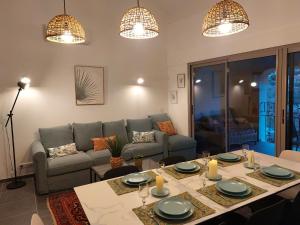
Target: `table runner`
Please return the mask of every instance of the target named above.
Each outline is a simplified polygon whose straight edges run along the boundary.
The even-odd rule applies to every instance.
[[[247,176],[251,177],[255,179],[259,180],[277,187],[280,187],[293,181],[300,179],[300,173],[289,169],[287,170],[293,171],[295,175],[294,178],[282,180],[269,177],[262,174],[260,170],[253,172],[247,174]],[[277,166],[282,168],[287,169],[287,168],[282,167],[277,165],[273,165],[273,166]]]
[[[238,178],[234,177],[229,180],[233,180],[244,183],[251,187],[252,191],[252,192],[249,196],[242,198],[238,198],[234,197],[226,196],[218,192],[216,188],[216,184],[208,186],[197,191],[200,193],[217,203],[225,207],[229,207],[239,203],[247,200],[254,197],[266,192],[267,191],[263,189],[247,182]]]
[[[173,221],[162,219],[155,215],[155,220],[159,221],[159,225],[160,225],[181,224],[191,222],[212,214],[216,211],[212,209],[193,197],[189,194],[189,193],[185,192],[178,195],[177,196],[189,201],[194,205],[195,209],[194,213],[191,217],[186,220],[182,221]],[[147,207],[146,209],[142,209],[142,207],[140,207],[133,209],[133,211],[142,222],[145,225],[152,225],[157,223],[148,215],[148,213],[153,207],[157,202],[155,202],[145,206]]]
[[[122,177],[115,179],[107,181],[107,182],[117,195],[122,195],[128,193],[133,192],[138,190],[138,187],[133,186],[129,186],[123,183],[122,181]],[[146,173],[150,176],[152,177],[152,181],[149,183],[149,187],[151,187],[155,185],[156,183],[156,176],[158,176],[158,174],[157,174],[152,171],[148,171],[144,173]],[[167,183],[166,179],[164,182]]]
[[[241,160],[236,162],[231,162],[223,161],[217,158],[217,156],[212,156],[211,158],[216,160],[218,161],[218,165],[222,167],[226,167],[242,163],[248,160],[246,159],[242,156],[232,153],[230,153],[241,157]]]
[[[191,161],[194,163],[199,165],[200,166],[200,170],[194,173],[182,173],[178,172],[174,169],[174,165],[169,167],[164,168],[163,170],[170,175],[179,180],[179,179],[183,179],[189,177],[197,175],[202,175],[205,171],[204,165],[201,164],[196,161]]]

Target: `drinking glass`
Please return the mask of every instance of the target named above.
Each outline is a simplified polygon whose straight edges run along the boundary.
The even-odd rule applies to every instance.
[[[247,159],[247,151],[250,150],[250,146],[247,144],[243,144],[242,147],[242,151],[244,159]]]
[[[200,174],[199,176],[200,180],[202,183],[202,188],[205,188],[206,186],[206,173],[208,172],[204,172],[202,176]]]
[[[160,174],[162,174],[162,172],[165,167],[165,162],[161,161],[159,163],[159,168],[160,168],[157,172]]]
[[[254,171],[256,171],[260,169],[260,159],[257,157],[255,157],[254,164]]]
[[[210,154],[211,153],[207,151],[203,151],[202,154],[202,158],[204,162],[205,167],[207,167],[208,162],[209,160]]]
[[[142,204],[143,204],[142,208],[145,209],[146,209],[146,199],[149,195],[149,187],[148,183],[142,183],[140,184],[139,185],[139,190],[138,192],[139,196],[142,200]]]

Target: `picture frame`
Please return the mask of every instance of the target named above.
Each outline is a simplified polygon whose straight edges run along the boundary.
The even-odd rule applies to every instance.
[[[177,88],[185,88],[185,74],[177,74]]]
[[[178,104],[178,95],[177,91],[170,91],[169,94],[169,102],[172,104]]]
[[[89,66],[75,65],[74,68],[75,93],[75,98],[76,104],[77,106],[90,105],[104,105],[104,67],[96,66]]]

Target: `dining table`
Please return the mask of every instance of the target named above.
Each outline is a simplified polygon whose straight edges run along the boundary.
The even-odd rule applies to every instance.
[[[224,165],[220,162],[218,168],[218,174],[222,175],[222,180],[235,179],[246,183],[258,189],[257,195],[254,195],[240,201],[233,201],[232,204],[224,198],[224,202],[216,201],[214,197],[219,196],[209,196],[210,187],[213,188],[217,181],[212,181],[205,178],[205,173],[197,173],[184,177],[177,177],[168,172],[167,168],[156,168],[148,172],[153,172],[153,174],[160,174],[167,182],[163,185],[168,188],[170,192],[170,196],[176,196],[186,193],[202,205],[208,208],[210,212],[192,220],[181,221],[180,224],[200,224],[205,221],[240,208],[254,202],[277,193],[283,191],[300,183],[300,179],[295,179],[280,183],[274,183],[266,181],[255,176],[255,170],[244,167],[245,162],[241,162],[230,165]],[[138,216],[136,212],[142,205],[142,200],[138,194],[138,190],[123,192],[118,192],[112,188],[112,183],[116,178],[110,180],[106,180],[98,182],[76,187],[74,189],[88,220],[91,225],[148,225]],[[276,165],[293,171],[298,174],[296,178],[300,178],[300,163],[256,152],[254,154],[255,161],[258,162],[261,168]],[[147,205],[160,201],[161,199],[150,195],[146,199]],[[172,224],[172,221],[162,223],[154,218],[149,218],[155,224]],[[244,156],[242,150],[231,152],[242,157]],[[202,158],[192,160],[202,165],[205,164]],[[205,187],[203,181],[203,180],[205,180]],[[223,198],[220,194],[219,198]]]

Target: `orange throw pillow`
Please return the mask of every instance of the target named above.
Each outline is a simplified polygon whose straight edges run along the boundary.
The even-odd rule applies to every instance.
[[[107,144],[107,140],[109,139],[113,140],[117,137],[115,136],[112,136],[108,137],[100,137],[91,139],[93,143],[94,149],[94,151],[100,151],[108,149]]]
[[[171,121],[166,121],[162,122],[158,122],[158,126],[160,130],[160,131],[164,132],[168,135],[170,136],[174,135],[178,134],[177,133]]]

